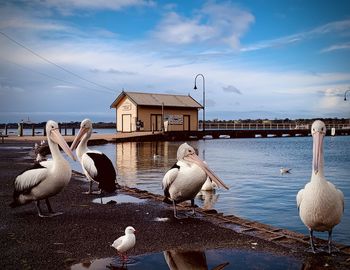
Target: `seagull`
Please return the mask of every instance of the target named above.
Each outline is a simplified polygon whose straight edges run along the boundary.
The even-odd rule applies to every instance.
[[[90,182],[89,191],[83,193],[88,194],[101,194],[102,190],[112,194],[116,189],[116,171],[113,165],[111,160],[103,153],[99,151],[95,150],[90,150],[87,146],[88,141],[92,134],[93,129],[92,127],[92,123],[90,119],[85,119],[81,122],[80,129],[71,146],[72,151],[76,148],[76,153],[79,161],[80,161],[83,171],[87,178]],[[98,182],[98,186],[100,190],[97,192],[92,191],[92,182]]]
[[[115,240],[111,246],[112,247],[116,249],[118,254],[122,259],[124,261],[126,261],[128,258],[126,254],[128,250],[132,249],[135,246],[136,242],[136,238],[134,233],[137,231],[131,226],[127,226],[125,230],[125,235],[122,236]]]
[[[289,168],[281,167],[280,169],[280,173],[283,174],[287,174],[291,173],[290,170],[291,172],[291,168]]]
[[[191,200],[191,205],[193,209],[192,213],[194,216],[194,199],[196,195],[201,189],[207,178],[207,176],[219,186],[228,189],[228,188],[219,177],[214,174],[214,172],[209,169],[208,165],[203,162],[196,154],[194,148],[186,143],[182,143],[177,150],[177,163],[163,176],[162,187],[163,188],[165,197],[164,202],[173,204],[174,212],[174,217],[178,219],[176,208],[176,204],[187,200]]]
[[[50,217],[58,215],[63,213],[54,213],[49,202],[49,198],[57,194],[62,191],[64,187],[68,184],[71,178],[71,168],[68,161],[65,160],[61,154],[58,146],[59,144],[69,157],[75,160],[75,157],[60,133],[56,122],[49,120],[46,125],[47,139],[52,156],[52,160],[48,161],[36,162],[33,167],[23,172],[16,177],[14,183],[14,187],[13,202],[9,205],[12,207],[16,207],[35,201],[39,217]],[[43,215],[40,206],[40,200],[45,200],[50,215]]]
[[[312,174],[310,182],[305,185],[304,189],[301,189],[296,196],[297,206],[299,210],[299,214],[302,221],[309,230],[311,250],[315,254],[315,247],[313,239],[313,231],[328,231],[328,253],[331,253],[332,235],[332,230],[341,220],[344,210],[344,196],[341,190],[337,189],[334,185],[325,178],[324,173],[323,139],[326,133],[326,126],[322,121],[317,120],[312,124],[311,131],[313,138],[313,151]]]

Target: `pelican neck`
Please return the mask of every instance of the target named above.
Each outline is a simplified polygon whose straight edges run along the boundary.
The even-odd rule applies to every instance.
[[[88,151],[89,151],[89,148],[87,147],[87,143],[91,135],[91,131],[88,131],[82,138],[77,148],[77,153],[80,159],[82,155]]]

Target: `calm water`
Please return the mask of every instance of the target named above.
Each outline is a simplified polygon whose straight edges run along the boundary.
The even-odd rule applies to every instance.
[[[175,250],[165,251],[162,253],[158,253],[140,256],[131,257],[128,263],[122,267],[122,264],[117,257],[98,259],[91,262],[86,262],[74,265],[70,268],[73,270],[80,270],[87,269],[91,270],[98,269],[131,269],[135,270],[142,269],[197,269],[201,270],[214,269],[258,269],[283,270],[287,269],[291,270],[296,269],[301,269],[303,265],[302,262],[287,256],[277,256],[270,253],[239,250],[228,250],[223,249],[219,250],[195,251],[181,251]]]
[[[230,186],[230,190],[217,190],[215,194],[203,194],[197,197],[196,204],[208,208],[212,207],[226,214],[230,214],[307,234],[307,230],[299,218],[295,198],[297,193],[310,180],[312,155],[312,137],[286,137],[284,138],[231,139],[204,140],[188,142],[199,150],[199,156],[205,159],[209,166]],[[176,161],[176,151],[181,142],[153,142],[139,143],[132,142],[126,143],[101,145],[90,148],[101,150],[114,161],[119,174],[118,179],[120,184],[147,190],[154,193],[162,194],[161,183],[164,174]],[[350,136],[339,136],[337,137],[326,137],[324,146],[325,158],[325,172],[326,178],[342,190],[345,196],[345,212],[341,223],[334,228],[334,239],[339,242],[350,245]],[[292,167],[291,174],[281,175],[279,171],[280,167]],[[81,171],[79,163],[72,164],[74,169]],[[316,233],[316,236],[325,238],[327,233]]]

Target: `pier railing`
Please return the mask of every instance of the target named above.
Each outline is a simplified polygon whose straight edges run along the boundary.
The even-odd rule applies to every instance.
[[[302,130],[308,130],[311,128],[311,124],[286,123],[220,123],[212,122],[214,123],[206,122],[205,128],[208,130],[297,130],[295,129]],[[350,124],[326,124],[326,128],[330,130],[333,128],[337,129],[350,129]],[[199,123],[199,130],[202,130],[202,123]]]

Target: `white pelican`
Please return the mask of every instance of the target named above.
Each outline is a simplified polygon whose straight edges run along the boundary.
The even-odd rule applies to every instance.
[[[60,152],[58,145],[66,152],[68,156],[75,160],[72,152],[59,132],[57,123],[51,120],[49,120],[46,125],[46,130],[48,143],[52,156],[52,160],[35,163],[34,167],[21,173],[21,174],[17,176],[14,182],[14,189],[13,202],[9,205],[12,207],[23,205],[35,201],[39,217],[47,217],[42,214],[39,201],[45,199],[49,213],[47,216],[54,216],[62,213],[54,213],[50,205],[48,198],[53,196],[62,191],[65,186],[69,183],[71,176],[71,168],[68,162],[63,157]]]
[[[84,194],[101,193],[101,190],[105,191],[109,193],[116,191],[116,172],[114,167],[110,159],[106,155],[99,151],[95,150],[90,150],[87,146],[88,141],[92,134],[93,129],[92,127],[92,123],[90,119],[85,119],[81,122],[80,129],[71,146],[71,150],[77,148],[76,151],[77,156],[81,164],[84,173],[90,182],[89,191]],[[97,182],[100,184],[98,186],[100,190],[99,192],[92,192],[92,182]]]
[[[176,204],[187,200],[191,200],[191,205],[193,208],[193,215],[194,213],[194,199],[196,195],[200,190],[207,178],[207,176],[219,186],[228,189],[228,188],[219,177],[214,174],[209,168],[196,154],[194,148],[186,143],[179,146],[177,153],[177,162],[165,175],[162,182],[162,188],[163,188],[165,197],[164,202],[173,204],[174,210],[174,217],[177,219]]]
[[[306,184],[304,188],[299,191],[296,198],[300,217],[303,222],[309,230],[311,249],[315,254],[315,246],[313,240],[313,231],[328,231],[328,252],[331,253],[331,240],[333,227],[339,223],[343,214],[344,208],[344,197],[342,192],[334,186],[331,182],[327,181],[324,175],[323,139],[326,133],[326,129],[325,125],[322,121],[318,120],[312,124],[311,131],[313,138],[313,153],[312,174],[310,182]]]
[[[128,258],[126,254],[128,250],[132,249],[135,245],[136,243],[136,237],[134,233],[137,231],[131,226],[128,226],[125,230],[125,235],[122,236],[115,240],[111,246],[116,249],[118,254],[122,259],[124,262]]]

